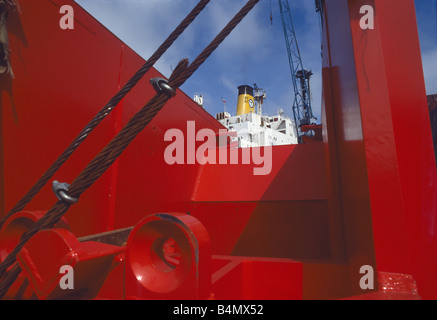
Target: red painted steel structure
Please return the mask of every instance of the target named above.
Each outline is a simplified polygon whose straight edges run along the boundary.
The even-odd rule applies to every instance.
[[[103,177],[71,209],[57,229],[43,231],[30,240],[17,258],[23,271],[6,298],[169,299],[332,299],[347,298],[370,299],[418,298],[435,299],[437,295],[436,197],[437,177],[421,63],[413,0],[325,0],[324,5],[323,77],[323,142],[272,148],[272,170],[269,176],[253,176],[254,165],[166,165],[163,155],[168,143],[163,140],[167,129],[178,128],[188,136],[187,121],[195,121],[196,131],[207,127],[218,134],[223,127],[180,90]],[[22,13],[9,16],[8,25],[15,79],[1,75],[1,95],[0,201],[2,214],[12,207],[88,122],[145,61],[71,0],[24,1],[20,2]],[[72,181],[92,158],[154,93],[147,80],[160,75],[153,69],[53,178],[59,181]],[[0,232],[0,256],[3,260],[22,232],[57,200],[48,185],[25,211],[9,219]],[[57,284],[61,278],[59,267],[65,264],[73,265],[75,272],[75,291],[61,290]],[[59,29],[59,7],[66,3],[75,8],[75,30]],[[362,30],[359,25],[361,5],[370,3],[375,9],[375,30]],[[360,269],[364,264],[377,270],[377,284],[374,290],[362,290]],[[119,229],[124,238],[115,240],[102,233]]]

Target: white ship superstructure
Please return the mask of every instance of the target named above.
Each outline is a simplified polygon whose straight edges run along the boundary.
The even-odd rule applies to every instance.
[[[238,144],[240,148],[266,146],[298,144],[298,140],[296,126],[295,122],[284,115],[281,111],[275,116],[262,115],[262,104],[265,97],[265,93],[261,94],[257,91],[254,98],[254,89],[249,86],[239,86],[239,97],[237,109],[237,115],[233,116],[227,112],[223,112],[216,115],[216,119],[220,122],[231,132],[236,132]],[[256,90],[259,91],[258,87]]]

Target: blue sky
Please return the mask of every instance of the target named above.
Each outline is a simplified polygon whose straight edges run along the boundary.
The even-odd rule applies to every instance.
[[[264,113],[275,114],[280,109],[285,110],[288,116],[292,116],[291,107],[294,94],[291,83],[291,78],[278,3],[277,0],[262,0],[196,73],[180,88],[193,98],[195,94],[203,94],[206,110],[213,115],[224,110],[222,97],[227,100],[226,107],[227,111],[234,114],[236,110],[237,96],[237,87],[246,84],[251,85],[255,83],[267,92],[267,99],[264,105]],[[196,4],[199,0],[75,0],[110,30],[144,58],[148,58]],[[202,13],[155,66],[164,76],[168,76],[181,58],[189,58],[191,62],[209,43],[246,2],[246,0],[212,0]],[[313,111],[316,117],[320,119],[321,89],[321,79],[320,34],[318,16],[314,7],[314,0],[289,0],[304,66],[313,71],[314,75],[311,82]],[[428,94],[437,93],[437,36],[435,0],[416,0],[419,32],[421,43],[425,78]],[[270,21],[270,7],[273,13],[273,25]]]

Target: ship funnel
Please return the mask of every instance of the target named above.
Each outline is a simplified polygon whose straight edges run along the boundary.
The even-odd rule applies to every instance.
[[[252,87],[245,85],[238,87],[239,93],[237,109],[237,115],[241,115],[251,113],[255,113],[255,101],[253,96],[254,94],[254,90]]]

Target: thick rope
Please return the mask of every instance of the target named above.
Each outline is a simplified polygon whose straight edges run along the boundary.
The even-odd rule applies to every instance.
[[[161,45],[150,58],[125,85],[99,112],[87,125],[63,153],[58,158],[27,193],[23,197],[3,218],[0,222],[0,230],[8,218],[14,214],[23,210],[26,205],[33,199],[59,169],[64,164],[80,145],[91,133],[114,109],[120,102],[136,85],[141,79],[162,56],[167,50],[194,20],[211,0],[201,0],[197,5]]]
[[[80,198],[81,194],[89,188],[116,160],[140,132],[145,128],[171,97],[163,93],[158,93],[139,111],[117,135],[88,165],[82,172],[72,183],[69,189],[69,195],[74,198]],[[249,0],[248,2],[201,54],[189,65],[186,59],[182,60],[174,70],[169,80],[169,85],[175,90],[185,83],[185,82],[202,64],[224,40],[260,0]],[[16,256],[31,237],[43,229],[49,229],[54,227],[72,205],[66,202],[58,201],[51,209],[26,232],[22,236],[19,243],[3,262],[0,265],[0,278],[4,274],[6,270],[14,264],[16,260]],[[6,275],[0,285],[0,299],[4,296],[21,272],[21,269],[17,263]]]

